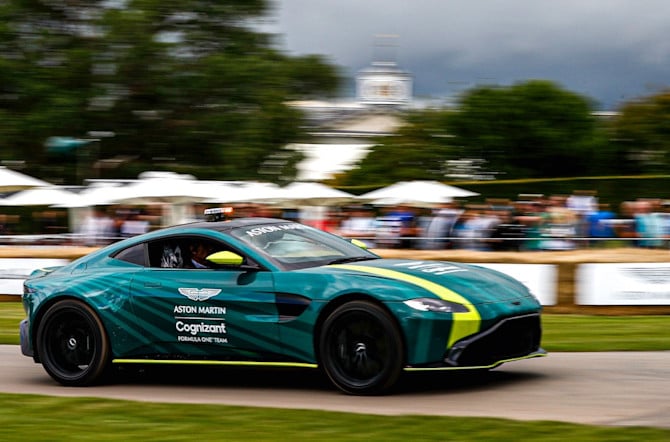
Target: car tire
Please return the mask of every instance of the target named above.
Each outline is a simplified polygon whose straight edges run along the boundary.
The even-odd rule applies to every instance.
[[[367,301],[353,301],[342,305],[333,311],[324,322],[319,341],[319,359],[323,370],[334,385],[345,393],[360,395],[382,394],[388,391],[397,381],[401,374],[404,363],[404,347],[402,338],[395,321],[385,309],[378,305]]]
[[[47,310],[39,324],[36,339],[37,354],[44,368],[51,377],[63,385],[70,386],[85,386],[95,384],[101,381],[107,372],[110,365],[110,348],[109,341],[102,323],[91,307],[77,300],[64,300],[56,303]]]

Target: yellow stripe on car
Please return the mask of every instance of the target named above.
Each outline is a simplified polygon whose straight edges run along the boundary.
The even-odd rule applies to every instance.
[[[233,366],[249,366],[272,367],[314,368],[318,368],[318,364],[293,362],[270,362],[248,361],[231,361],[209,360],[191,360],[179,359],[175,360],[159,359],[113,359],[111,363],[118,364],[136,364],[169,365],[200,365]]]
[[[434,294],[443,300],[458,303],[467,306],[469,311],[461,313],[452,313],[453,317],[453,323],[448,342],[446,348],[450,348],[456,341],[479,331],[481,322],[481,318],[477,310],[467,299],[455,292],[445,287],[425,279],[397,271],[383,268],[343,264],[329,266],[333,267],[358,271],[385,277],[409,283],[420,287]]]

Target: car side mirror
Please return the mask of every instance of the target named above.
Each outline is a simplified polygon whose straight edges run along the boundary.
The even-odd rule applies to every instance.
[[[206,260],[219,265],[240,266],[243,264],[243,257],[233,252],[229,251],[222,251],[207,255]]]

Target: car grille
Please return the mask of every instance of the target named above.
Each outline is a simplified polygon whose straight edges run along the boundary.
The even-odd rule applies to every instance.
[[[539,350],[541,334],[540,314],[534,314],[517,317],[507,318],[485,331],[474,336],[469,337],[456,343],[449,352],[445,360],[448,365],[465,367],[490,366],[499,362],[528,355]]]

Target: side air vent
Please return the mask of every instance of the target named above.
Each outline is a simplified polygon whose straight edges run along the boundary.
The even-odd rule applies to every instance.
[[[293,320],[301,315],[307,308],[310,304],[311,301],[307,298],[298,295],[285,293],[276,293],[276,303],[281,323],[282,322],[287,322]]]

